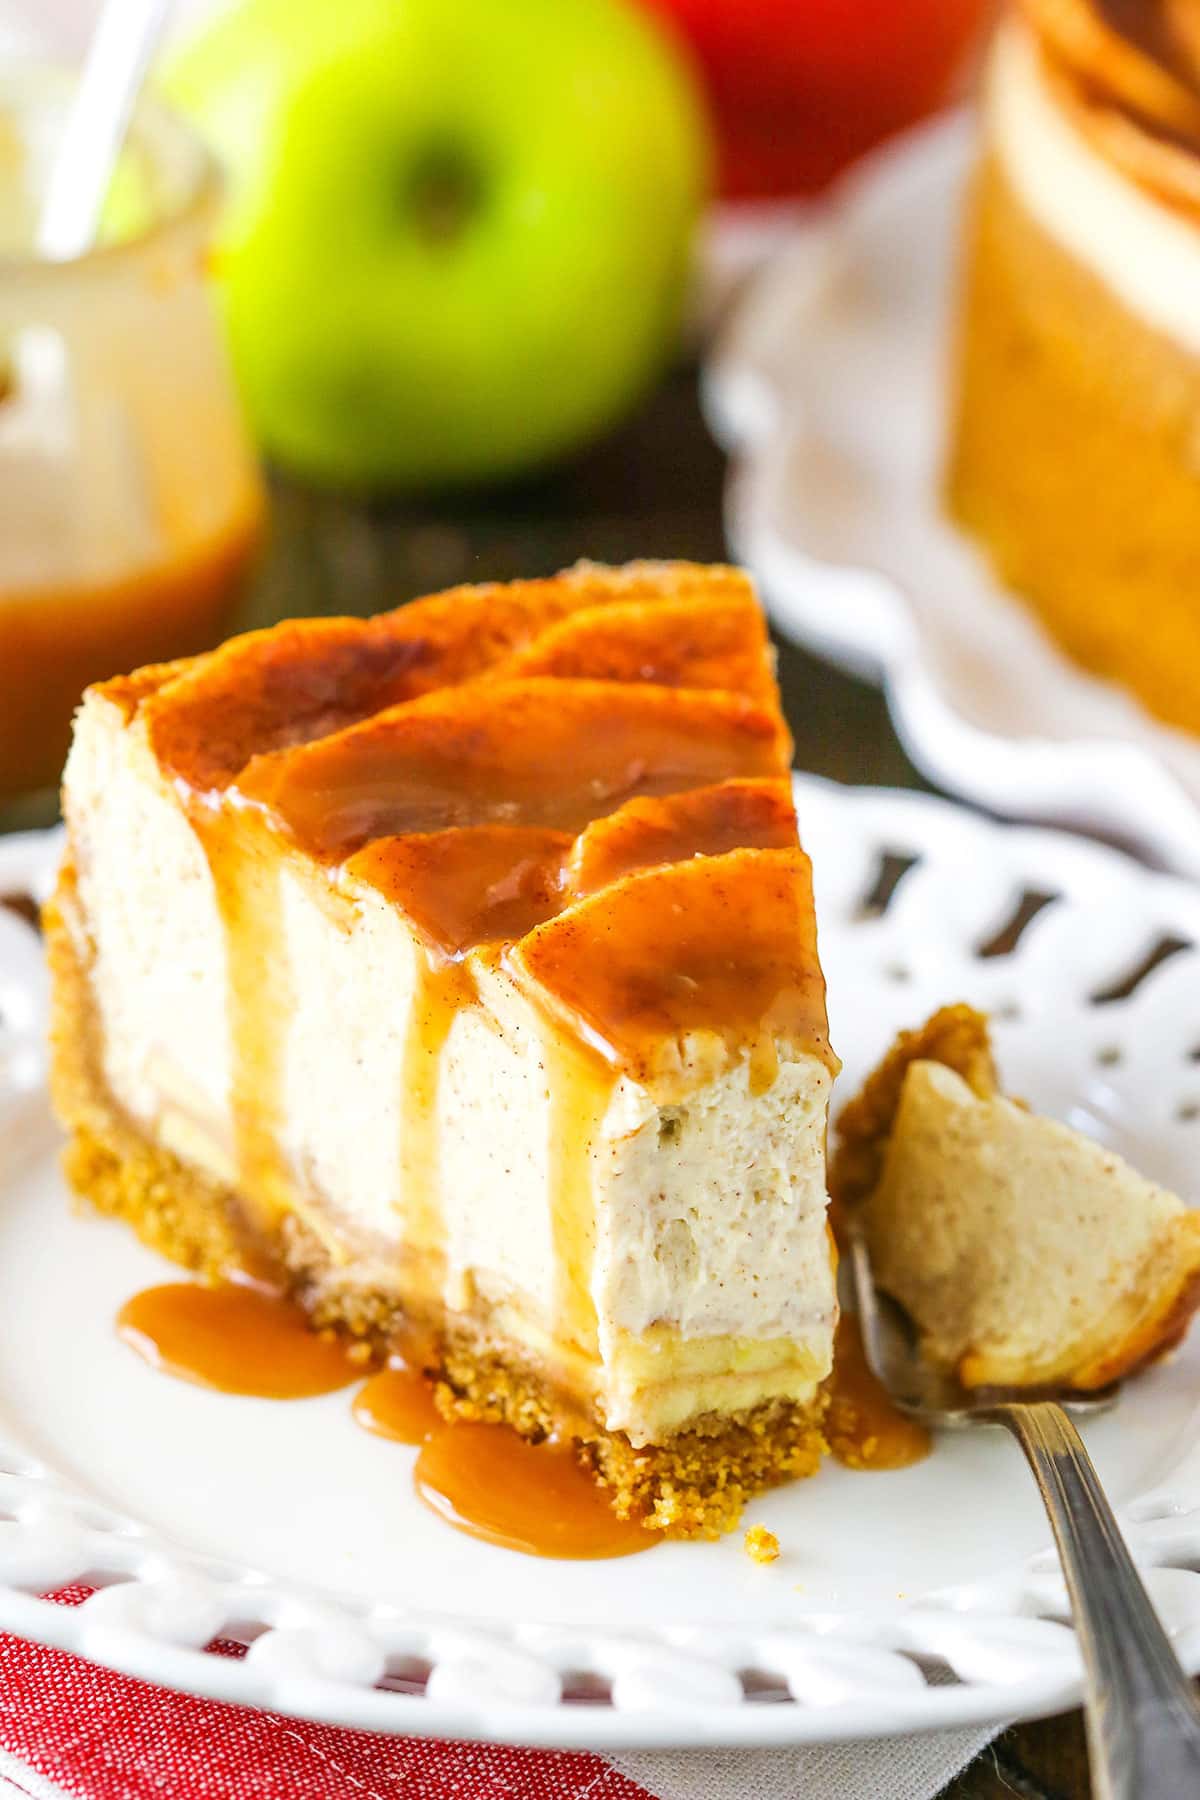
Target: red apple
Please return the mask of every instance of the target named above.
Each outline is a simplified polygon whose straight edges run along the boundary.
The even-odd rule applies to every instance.
[[[725,197],[778,196],[817,191],[851,159],[885,136],[927,114],[943,100],[990,6],[990,0],[641,0],[680,29],[697,54],[706,76],[720,132],[720,188]]]

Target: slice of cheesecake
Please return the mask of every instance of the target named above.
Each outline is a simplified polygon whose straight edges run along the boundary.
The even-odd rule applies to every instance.
[[[75,1187],[168,1254],[213,1278],[266,1254],[312,1314],[417,1357],[460,1411],[571,1437],[625,1510],[678,1534],[727,1528],[749,1492],[817,1467],[836,1308],[826,1216],[824,1137],[832,1071],[807,859],[799,848],[788,774],[790,757],[763,620],[747,580],[735,571],[673,564],[578,568],[553,580],[456,590],[376,618],[293,621],[185,663],[147,669],[88,690],[63,786],[69,848],[48,924],[55,990],[55,1103],[71,1135],[66,1164]]]
[[[839,1206],[858,1210],[877,1280],[907,1311],[919,1330],[925,1356],[972,1386],[1100,1388],[1166,1352],[1179,1341],[1200,1301],[1200,1213],[1142,1177],[1110,1150],[1054,1120],[1038,1116],[1000,1093],[985,1018],[963,1005],[942,1009],[918,1031],[904,1033],[838,1120],[839,1141],[829,1180]]]

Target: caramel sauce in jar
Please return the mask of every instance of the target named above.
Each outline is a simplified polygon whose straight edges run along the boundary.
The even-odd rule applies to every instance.
[[[361,1379],[362,1365],[354,1359],[353,1347],[332,1332],[316,1332],[298,1306],[258,1287],[231,1283],[210,1286],[180,1281],[145,1289],[126,1302],[117,1317],[118,1335],[154,1368],[200,1385],[228,1393],[278,1399],[302,1399],[334,1391]]]
[[[58,780],[69,745],[72,715],[86,686],[121,671],[205,650],[221,637],[248,577],[260,539],[260,514],[256,503],[220,533],[188,553],[133,574],[105,582],[0,591],[0,798],[48,786]]]
[[[261,537],[264,499],[254,451],[247,435],[209,270],[221,207],[221,177],[205,147],[181,118],[135,106],[127,123],[116,179],[93,242],[69,255],[47,254],[37,239],[50,163],[73,87],[69,71],[28,63],[0,95],[0,229],[5,267],[0,287],[0,797],[35,792],[56,783],[67,750],[72,714],[86,687],[142,666],[184,658],[212,648],[226,631]]]

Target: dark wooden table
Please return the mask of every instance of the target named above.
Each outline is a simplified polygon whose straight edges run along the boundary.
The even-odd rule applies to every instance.
[[[627,428],[562,471],[502,492],[383,506],[355,504],[276,483],[270,546],[240,623],[244,628],[303,613],[371,613],[457,582],[549,574],[581,557],[617,563],[635,557],[679,557],[702,561],[721,560],[726,554],[722,525],[723,462],[701,423],[692,374],[681,370],[665,384]],[[779,674],[800,767],[845,782],[925,787],[895,738],[880,694],[781,642]],[[1007,1732],[946,1791],[946,1800],[1083,1800],[1089,1791],[1079,1715]]]

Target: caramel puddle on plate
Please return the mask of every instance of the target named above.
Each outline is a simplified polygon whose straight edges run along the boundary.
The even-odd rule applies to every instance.
[[[353,1414],[356,1422],[372,1433],[398,1442],[421,1446],[412,1477],[419,1497],[443,1520],[459,1530],[507,1548],[539,1556],[590,1559],[633,1554],[653,1547],[655,1540],[641,1525],[616,1518],[602,1491],[566,1448],[548,1445],[533,1446],[506,1425],[449,1422],[437,1411],[430,1380],[397,1361],[372,1376],[354,1397]]]
[[[898,1410],[867,1364],[857,1318],[844,1312],[837,1325],[833,1371],[829,1386],[830,1400],[825,1429],[832,1454],[845,1467],[862,1470],[886,1470],[907,1467],[930,1455],[933,1440],[927,1429]]]
[[[362,1369],[342,1337],[314,1332],[304,1313],[290,1302],[259,1287],[231,1283],[212,1286],[181,1282],[148,1288],[133,1296],[121,1309],[116,1320],[118,1335],[152,1366],[193,1383],[228,1393],[278,1399],[308,1398],[340,1389],[361,1378]]]
[[[430,1382],[398,1362],[369,1377],[354,1398],[355,1422],[378,1435],[421,1447],[413,1473],[417,1494],[442,1519],[459,1530],[501,1546],[545,1557],[592,1559],[630,1555],[653,1548],[658,1538],[638,1523],[617,1519],[600,1488],[565,1446],[533,1446],[505,1425],[446,1422],[437,1411]],[[315,1332],[298,1306],[263,1288],[229,1283],[210,1287],[181,1281],[144,1290],[125,1303],[116,1320],[119,1336],[156,1369],[222,1392],[276,1399],[312,1398],[360,1380],[363,1370],[342,1338]]]
[[[532,1445],[507,1426],[463,1422],[443,1425],[426,1439],[414,1467],[414,1483],[419,1497],[443,1520],[468,1534],[500,1546],[536,1556],[582,1560],[627,1556],[653,1548],[658,1536],[637,1522],[617,1518],[604,1492],[565,1447],[553,1444]]]
[[[432,1385],[426,1377],[398,1362],[393,1362],[369,1378],[354,1398],[352,1409],[355,1422],[375,1435],[409,1445],[420,1445],[434,1431],[446,1425],[435,1404]]]

